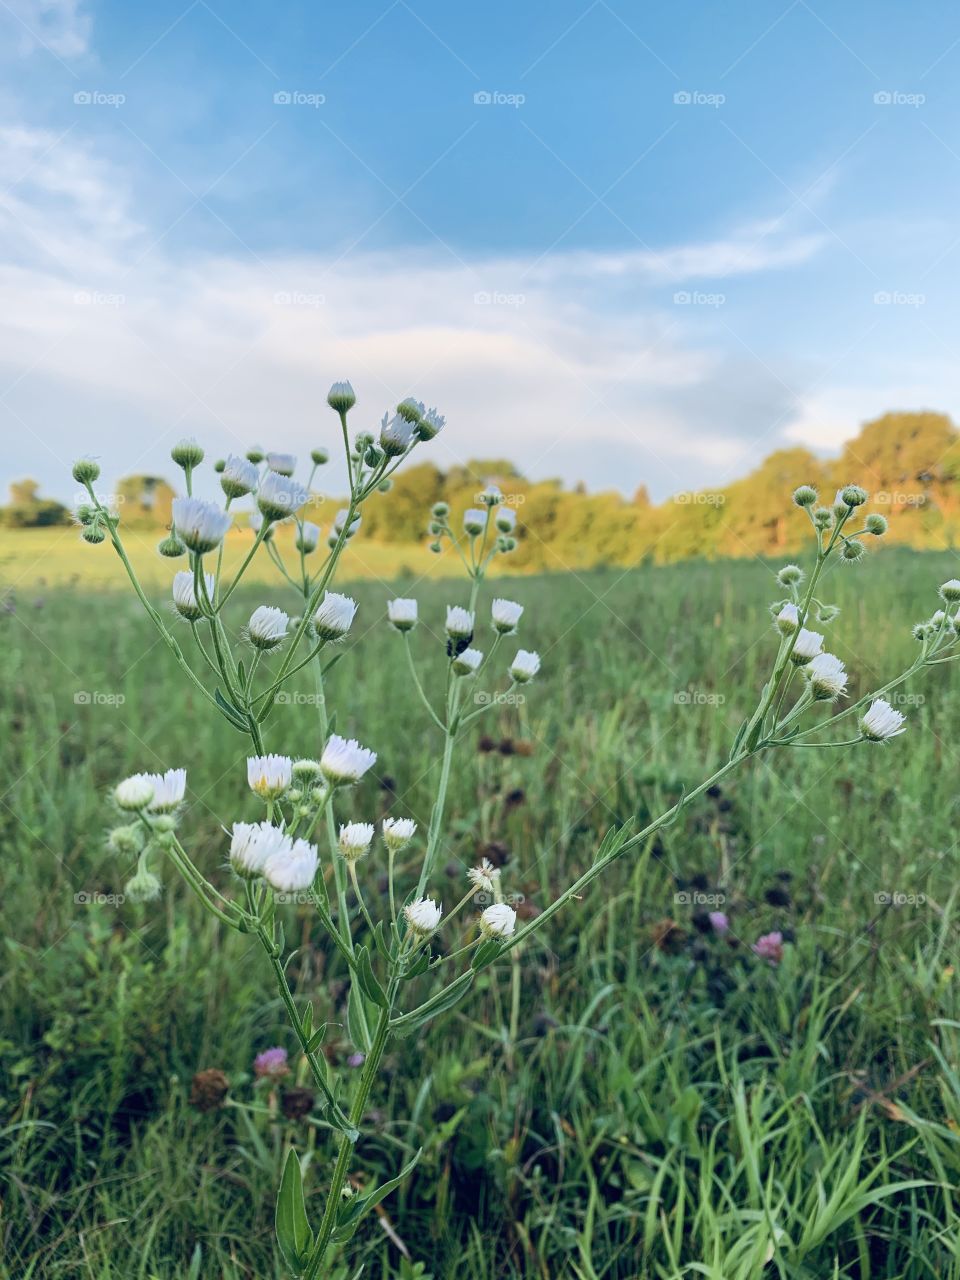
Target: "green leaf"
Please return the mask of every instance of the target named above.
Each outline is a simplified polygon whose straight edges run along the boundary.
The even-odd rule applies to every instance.
[[[314,1031],[307,1045],[307,1051],[312,1054],[321,1046],[325,1038],[327,1028],[327,1024],[323,1023],[318,1029]]]
[[[298,1273],[302,1268],[313,1242],[313,1235],[310,1229],[305,1209],[300,1162],[296,1152],[291,1148],[287,1156],[276,1206],[276,1231],[279,1247],[289,1268]]]
[[[385,939],[385,922],[382,920],[375,925],[373,933],[374,939],[377,949],[386,961],[391,961],[393,957]]]
[[[215,700],[224,715],[235,727],[244,732],[248,732],[249,726],[238,710],[228,701],[224,698],[220,691],[219,687],[217,687],[214,694]]]
[[[347,1029],[351,1040],[357,1050],[366,1054],[370,1051],[372,1044],[366,1012],[363,993],[359,982],[351,982],[347,1005]]]
[[[403,1182],[417,1164],[422,1153],[422,1147],[395,1177],[381,1184],[372,1191],[362,1195],[355,1195],[342,1206],[337,1215],[337,1223],[332,1239],[338,1243],[344,1243],[353,1235],[360,1222],[395,1189]]]
[[[387,1007],[387,996],[376,977],[373,971],[368,948],[364,946],[356,948],[357,968],[357,976],[364,993],[372,1002],[382,1008]]]
[[[303,1037],[308,1041],[312,1035],[314,1011],[312,1002],[308,1002],[304,1013],[301,1018],[301,1026]]]
[[[502,951],[502,943],[494,938],[488,938],[481,942],[474,953],[471,962],[471,969],[476,972],[493,962]]]
[[[390,1021],[391,1028],[401,1034],[409,1034],[437,1015],[450,1009],[466,995],[474,980],[474,971],[471,969],[457,978],[449,985],[416,1009]]]
[[[427,970],[430,960],[429,954],[425,949],[419,953],[417,957],[407,970],[402,975],[404,980],[409,980],[419,976]]]

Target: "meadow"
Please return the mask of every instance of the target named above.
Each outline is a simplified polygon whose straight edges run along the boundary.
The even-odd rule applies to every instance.
[[[419,1166],[367,1222],[335,1276],[476,1280],[636,1280],[867,1277],[960,1280],[960,1000],[956,975],[959,679],[948,665],[903,691],[909,731],[888,744],[843,752],[783,751],[754,760],[591,886],[523,950],[484,972],[466,1001],[391,1048],[358,1155],[367,1177],[388,1176],[421,1146]],[[190,803],[181,824],[205,873],[226,885],[224,828],[247,811],[246,741],[187,689],[131,593],[119,590],[110,547],[81,547],[74,529],[3,536],[0,646],[3,965],[0,1002],[3,1280],[272,1280],[284,1276],[273,1237],[274,1196],[287,1147],[313,1154],[306,1199],[320,1195],[334,1140],[309,1092],[276,990],[253,942],[221,929],[171,873],[159,903],[119,901],[131,869],[105,848],[106,790],[127,772],[187,765]],[[543,655],[543,672],[521,701],[494,709],[461,746],[443,858],[452,885],[484,854],[502,866],[527,915],[543,908],[589,864],[609,827],[657,813],[722,762],[767,673],[776,644],[767,609],[777,565],[753,559],[512,578],[509,593],[524,605],[523,641]],[[358,797],[371,815],[400,810],[425,822],[438,760],[437,735],[403,677],[397,638],[383,621],[388,596],[416,594],[428,620],[465,594],[448,561],[417,550],[367,548],[359,537],[340,574],[360,602],[357,626],[329,680],[343,731],[365,736],[380,754]],[[937,585],[956,574],[955,555],[888,548],[833,576],[830,595],[842,608],[829,642],[850,668],[854,698],[911,659],[911,625],[934,611]],[[289,970],[333,1032],[325,1052],[343,1065],[351,1059],[337,958],[320,947],[307,909],[284,907],[286,934],[301,944]],[[316,708],[294,696],[284,710],[291,753],[317,753]],[[295,1073],[279,1085],[255,1080],[252,1059],[270,1046],[287,1047]],[[239,616],[262,602],[293,606],[281,586],[249,580],[237,591]],[[751,944],[774,929],[786,939],[780,965],[760,962]],[[164,601],[171,567],[158,560],[150,585]],[[425,661],[436,640],[423,628],[412,642]],[[730,932],[716,934],[706,914],[721,907]]]

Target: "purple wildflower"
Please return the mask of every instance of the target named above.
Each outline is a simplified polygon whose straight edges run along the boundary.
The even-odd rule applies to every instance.
[[[709,914],[709,921],[714,932],[719,935],[725,935],[729,929],[729,919],[725,912],[719,911],[711,911]]]
[[[254,1072],[259,1078],[278,1079],[289,1073],[288,1056],[287,1051],[283,1048],[275,1047],[266,1050],[256,1056],[253,1065]]]
[[[783,937],[779,931],[775,931],[758,938],[752,949],[757,956],[774,966],[778,965],[783,960]]]

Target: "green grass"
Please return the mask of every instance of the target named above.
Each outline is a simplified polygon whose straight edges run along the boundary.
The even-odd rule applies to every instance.
[[[692,808],[637,856],[629,856],[547,928],[523,955],[518,1038],[510,1042],[511,964],[488,970],[468,1001],[393,1048],[357,1154],[368,1177],[390,1176],[418,1146],[425,1152],[410,1182],[385,1202],[386,1224],[422,1268],[406,1263],[376,1217],[363,1230],[341,1275],[465,1280],[810,1277],[960,1278],[960,1004],[956,963],[959,680],[948,665],[910,689],[909,733],[883,748],[768,755]],[[257,947],[217,927],[169,874],[164,900],[149,906],[76,901],[76,895],[118,894],[131,871],[105,850],[106,787],[133,769],[188,765],[190,805],[180,828],[206,874],[228,886],[222,825],[255,812],[244,783],[245,742],[178,681],[175,667],[131,595],[96,588],[9,558],[3,540],[4,580],[21,579],[11,611],[0,613],[2,899],[5,948],[0,989],[0,1080],[3,1187],[0,1276],[14,1280],[122,1280],[281,1277],[272,1239],[272,1204],[286,1145],[313,1153],[306,1194],[315,1214],[334,1144],[321,1119],[285,1121],[250,1077],[255,1052],[293,1041]],[[765,610],[773,578],[759,562],[517,579],[509,589],[526,606],[521,643],[544,653],[544,670],[522,706],[497,708],[462,745],[453,784],[443,897],[486,849],[508,858],[505,885],[541,907],[586,867],[608,827],[656,812],[720,763],[765,674],[775,644]],[[329,681],[339,726],[375,746],[381,760],[350,806],[355,817],[401,812],[426,820],[438,742],[404,681],[397,638],[381,621],[387,588],[362,581],[357,634]],[[891,551],[831,582],[843,610],[829,641],[851,668],[855,695],[899,668],[912,652],[909,624],[933,611],[936,585],[956,572],[953,556]],[[299,945],[290,972],[331,1028],[330,1057],[350,1076],[338,967],[305,911],[287,907],[286,937]],[[315,715],[307,703],[286,707],[268,746],[302,755],[318,751]],[[724,895],[733,933],[727,942],[702,933],[682,894]],[[188,1103],[193,1073],[215,1066],[231,1078],[228,1106],[202,1114]],[[466,593],[461,584],[429,582],[416,589],[427,621]],[[780,969],[758,965],[748,945],[774,927],[790,938]],[[422,627],[414,641],[428,683],[440,673],[438,642]],[[109,549],[81,547],[84,563],[106,585]],[[285,593],[244,587],[235,614]],[[882,892],[908,895],[898,908],[877,903]],[[367,867],[372,900],[381,906],[375,866]]]

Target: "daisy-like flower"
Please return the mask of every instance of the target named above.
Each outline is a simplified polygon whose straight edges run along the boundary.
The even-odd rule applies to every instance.
[[[276,799],[284,793],[290,785],[292,776],[292,762],[290,758],[282,755],[270,754],[271,755],[250,757],[247,761],[247,778],[250,789],[257,795],[266,800]]]
[[[506,940],[514,935],[516,924],[516,911],[506,903],[496,903],[487,907],[481,914],[479,923],[481,931],[485,937]]]
[[[960,580],[954,579],[949,580],[940,587],[940,594],[945,601],[954,602],[960,600]]]
[[[167,770],[164,774],[150,774],[142,775],[153,787],[153,797],[148,806],[148,811],[152,813],[173,813],[182,802],[185,796],[186,772],[184,768]]]
[[[510,669],[510,674],[515,683],[525,683],[533,679],[540,670],[540,658],[538,653],[521,649],[516,655]]]
[[[266,462],[269,469],[283,476],[288,477],[292,476],[296,468],[297,459],[295,455],[287,453],[267,451]]]
[[[314,615],[313,624],[318,638],[327,641],[338,640],[344,637],[350,630],[358,607],[356,601],[344,595],[328,591]]]
[[[388,818],[383,819],[382,830],[384,841],[390,851],[396,853],[403,849],[413,838],[418,827],[414,820],[407,818]]]
[[[515,529],[517,517],[514,508],[500,506],[495,513],[495,520],[497,529],[502,533],[510,533]]]
[[[264,524],[264,518],[259,511],[254,511],[249,513],[248,518],[249,525],[255,535],[259,535]],[[272,525],[268,525],[266,531],[263,536],[263,541],[268,541],[272,539],[274,531]]]
[[[457,654],[453,659],[452,666],[455,673],[463,676],[475,673],[479,668],[483,660],[483,654],[480,650],[468,647]]]
[[[316,548],[319,542],[321,532],[319,526],[309,521],[303,521],[298,527],[295,542],[296,548],[307,554],[312,553]]]
[[[476,890],[488,893],[494,893],[494,880],[496,869],[490,860],[484,857],[476,867],[470,868],[467,872],[467,878]]]
[[[238,498],[254,491],[257,486],[259,475],[257,467],[251,462],[245,458],[230,454],[227,458],[220,476],[221,487],[228,498]]]
[[[232,517],[215,504],[196,497],[178,497],[173,500],[172,509],[174,525],[178,534],[187,547],[201,554],[212,550],[219,546],[232,523]]]
[[[267,520],[274,521],[282,520],[294,514],[310,497],[308,490],[288,476],[269,469],[261,480],[256,500],[260,511]]]
[[[775,624],[778,630],[785,635],[791,634],[799,628],[799,612],[795,603],[786,602],[776,617]]]
[[[791,653],[791,661],[798,665],[806,665],[821,653],[824,638],[822,634],[804,628],[800,628],[797,634],[793,649]]]
[[[336,381],[331,386],[327,396],[327,402],[330,407],[339,413],[345,413],[356,404],[356,396],[352,384],[348,381]]]
[[[387,606],[388,620],[397,630],[403,632],[412,630],[416,626],[418,618],[418,603],[416,599],[406,598],[397,598],[388,602]]]
[[[258,607],[250,617],[247,627],[247,635],[251,643],[257,648],[263,651],[270,650],[281,644],[286,635],[289,621],[288,615],[279,608],[264,605]]]
[[[863,737],[873,742],[881,742],[905,732],[905,715],[895,709],[883,698],[875,700],[861,719],[860,726]]]
[[[760,937],[751,949],[757,956],[774,966],[778,965],[783,960],[783,941],[782,932],[775,931]]]
[[[806,668],[814,700],[831,701],[845,692],[848,677],[842,660],[830,653],[818,653]]]
[[[114,800],[118,807],[126,811],[135,812],[143,810],[149,806],[154,796],[154,787],[148,776],[144,774],[135,774],[117,784],[113,793]]]
[[[471,536],[476,536],[483,533],[487,523],[488,515],[486,510],[478,508],[470,508],[465,511],[463,521],[464,528],[467,534]]]
[[[496,631],[505,635],[514,633],[524,610],[523,606],[514,602],[500,598],[495,598],[492,602],[491,610],[493,625]]]
[[[305,891],[311,887],[317,871],[319,859],[316,847],[302,839],[291,841],[288,837],[284,837],[284,844],[269,856],[264,864],[263,875],[275,890],[286,893]]]
[[[447,635],[452,639],[459,640],[463,639],[468,640],[472,637],[474,631],[475,619],[474,613],[459,606],[447,606],[445,627]]]
[[[424,939],[436,931],[440,923],[442,912],[442,906],[430,898],[419,898],[408,904],[404,909],[404,915],[410,930],[418,940]]]
[[[174,576],[172,590],[174,606],[178,614],[188,621],[193,622],[201,618],[203,614],[196,596],[194,575],[192,571],[180,570]],[[215,578],[213,574],[205,574],[204,579],[208,598],[213,599]]]
[[[413,397],[407,397],[397,405],[397,413],[405,420],[414,425],[418,425],[425,411],[425,405]]]
[[[373,823],[353,822],[340,827],[339,836],[339,850],[341,854],[348,863],[354,862],[368,852],[374,837],[374,827]]]
[[[231,865],[238,874],[246,878],[255,878],[262,874],[265,863],[270,856],[284,847],[287,838],[280,829],[265,821],[253,824],[240,822],[233,824],[229,856]]]
[[[398,457],[406,453],[415,437],[416,427],[419,418],[412,421],[398,413],[390,419],[386,413],[381,423],[379,438],[380,447],[388,457]]]
[[[347,740],[336,734],[332,734],[324,747],[320,763],[322,771],[327,780],[334,785],[349,785],[357,783],[375,763],[377,759],[376,753],[360,745],[357,740]]]
[[[431,408],[422,414],[417,428],[420,439],[426,441],[433,439],[438,435],[445,425],[445,418],[435,408]]]

